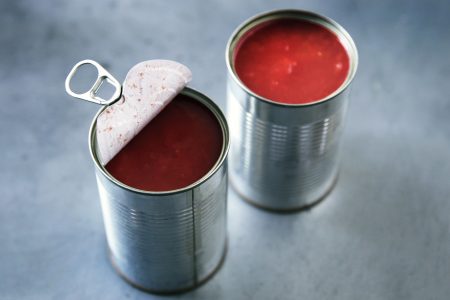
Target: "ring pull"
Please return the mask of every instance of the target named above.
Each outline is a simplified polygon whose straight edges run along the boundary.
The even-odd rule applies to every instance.
[[[95,61],[91,60],[84,60],[77,63],[72,69],[68,75],[65,82],[65,88],[67,93],[72,96],[76,98],[91,102],[102,105],[106,105],[108,106],[114,103],[120,99],[122,95],[122,85],[105,69],[101,65]],[[87,64],[89,64],[94,66],[97,70],[98,74],[95,82],[93,85],[87,92],[79,94],[73,91],[70,86],[70,82],[73,77],[77,71],[81,66]],[[110,99],[104,99],[96,95],[99,89],[105,80],[115,88],[115,92]]]

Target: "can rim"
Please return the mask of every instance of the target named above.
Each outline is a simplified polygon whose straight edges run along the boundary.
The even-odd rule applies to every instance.
[[[118,180],[107,171],[105,167],[101,164],[95,149],[96,139],[96,122],[98,117],[108,106],[101,107],[94,117],[89,130],[89,149],[91,157],[97,169],[110,181],[119,187],[138,194],[159,196],[177,194],[193,189],[209,179],[219,170],[226,160],[230,145],[229,130],[227,122],[225,117],[219,106],[212,101],[209,97],[194,89],[186,86],[180,93],[201,102],[204,105],[214,114],[222,130],[222,150],[219,157],[216,162],[206,174],[192,184],[175,190],[163,191],[148,191],[132,187]]]
[[[331,100],[342,94],[354,79],[358,65],[358,52],[355,44],[349,33],[338,23],[332,19],[316,13],[304,10],[290,9],[274,10],[266,11],[249,18],[240,24],[232,33],[227,43],[225,54],[226,65],[229,73],[237,84],[248,94],[254,98],[270,104],[285,107],[305,107],[317,105]],[[285,103],[274,101],[259,95],[250,89],[240,80],[233,67],[233,60],[231,56],[234,54],[234,50],[237,43],[244,33],[255,26],[266,21],[285,17],[296,18],[316,23],[325,27],[335,33],[345,48],[350,60],[350,68],[346,79],[339,88],[329,95],[321,99],[312,102],[304,103]]]

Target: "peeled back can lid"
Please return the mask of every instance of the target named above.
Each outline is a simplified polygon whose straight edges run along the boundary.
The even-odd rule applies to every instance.
[[[129,70],[122,87],[114,77],[98,63],[92,60],[83,60],[76,64],[67,76],[65,84],[67,93],[73,97],[102,105],[109,106],[98,116],[96,133],[101,164],[105,165],[124,147],[180,92],[191,81],[192,73],[188,68],[180,63],[168,60],[148,60],[137,64]],[[98,71],[97,79],[89,91],[81,94],[75,93],[70,86],[70,82],[77,70],[84,64],[93,65]],[[111,98],[107,100],[100,97],[96,94],[105,80],[116,88]]]

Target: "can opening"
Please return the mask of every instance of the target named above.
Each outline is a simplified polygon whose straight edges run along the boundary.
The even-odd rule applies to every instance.
[[[356,71],[358,59],[356,47],[350,35],[338,24],[330,19],[310,12],[297,10],[280,10],[266,13],[256,16],[244,22],[232,35],[227,46],[226,56],[227,66],[232,77],[245,91],[257,99],[280,105],[297,106],[313,105],[333,98],[344,90],[352,80]],[[323,85],[324,76],[319,74],[319,80],[315,80],[311,73],[311,63],[307,70],[301,70],[301,60],[299,64],[291,58],[299,59],[311,59],[312,56],[302,55],[288,48],[294,46],[302,47],[304,42],[295,39],[297,33],[304,34],[322,44],[315,49],[308,48],[309,52],[320,50],[320,46],[328,52],[326,42],[334,46],[337,54],[335,64],[328,66],[323,62],[334,62],[326,54],[322,57],[313,58],[312,62],[320,62],[325,71],[338,71],[339,81],[334,82],[328,87]],[[315,98],[304,100],[292,99],[296,94],[306,90],[310,95],[316,87],[321,88],[322,92]],[[242,44],[246,44],[247,39],[252,40],[253,44],[246,47],[245,52],[236,63],[236,57],[241,51]],[[301,86],[302,81],[293,81],[292,76],[306,79],[305,86]],[[267,72],[270,62],[274,68],[273,72]],[[285,55],[279,50],[283,47],[287,47]],[[242,77],[244,71],[253,71],[245,74],[248,78]],[[280,37],[279,41],[274,41],[277,33]],[[252,65],[247,60],[254,60],[256,65]],[[324,37],[328,37],[328,41],[321,41]],[[291,95],[279,96],[284,92]],[[291,38],[291,45],[285,40]],[[283,97],[292,97],[289,99],[280,99]],[[271,48],[275,53],[268,53]],[[282,76],[280,81],[275,76]],[[256,58],[260,50],[259,60]],[[257,73],[258,68],[264,70]],[[337,78],[333,73],[324,73],[332,75]],[[346,60],[341,55],[347,55]],[[266,65],[260,63],[265,60]],[[283,86],[284,79],[287,86]],[[265,41],[269,44],[261,44]],[[317,55],[323,54],[317,51]],[[269,77],[274,73],[275,77]],[[244,62],[243,66],[238,64]],[[298,31],[294,31],[297,26]],[[260,88],[255,88],[259,84]],[[336,66],[336,70],[332,69]]]
[[[224,117],[217,106],[205,96],[189,88],[185,88],[179,95],[179,101],[175,100],[153,120],[113,159],[105,167],[99,162],[96,143],[95,130],[97,115],[93,122],[90,132],[90,151],[96,166],[107,178],[123,188],[141,193],[164,194],[180,192],[193,187],[208,179],[224,161],[228,150],[228,128]],[[182,123],[175,126],[170,126],[170,120],[179,116]]]

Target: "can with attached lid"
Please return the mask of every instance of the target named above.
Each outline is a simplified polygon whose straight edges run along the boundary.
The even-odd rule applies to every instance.
[[[228,70],[227,89],[227,106],[232,142],[230,153],[230,180],[235,189],[244,199],[257,206],[276,211],[288,211],[306,208],[320,201],[333,187],[337,179],[339,143],[342,132],[348,99],[348,88],[356,72],[358,61],[357,49],[350,35],[338,24],[333,20],[311,12],[296,10],[279,10],[260,14],[246,21],[236,29],[229,40],[226,50],[226,61]],[[237,49],[243,37],[248,36],[250,31],[264,23],[283,19],[291,19],[304,21],[322,26],[334,34],[345,49],[348,55],[348,72],[341,85],[327,96],[308,103],[282,103],[262,96],[252,90],[242,81],[237,72],[235,62]]]
[[[227,185],[227,168],[226,161],[229,145],[229,134],[226,120],[219,108],[207,96],[187,87],[180,93],[199,102],[212,112],[220,126],[223,138],[221,154],[219,158],[211,170],[198,181],[186,187],[171,191],[153,192],[137,189],[124,184],[113,177],[100,162],[97,149],[96,130],[96,122],[99,115],[106,107],[100,109],[93,121],[89,133],[89,143],[91,156],[95,165],[97,181],[111,261],[118,273],[130,283],[139,288],[155,293],[170,293],[182,291],[195,287],[210,278],[220,266],[224,259],[227,241],[226,221]]]

